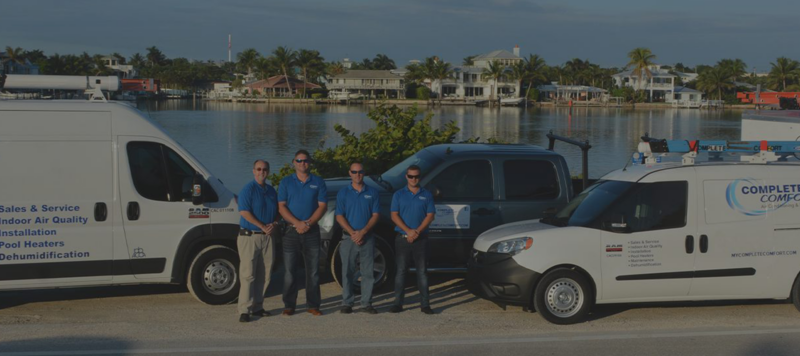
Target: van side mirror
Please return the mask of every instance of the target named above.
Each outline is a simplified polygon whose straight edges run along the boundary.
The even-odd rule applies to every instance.
[[[204,179],[200,174],[195,174],[193,178],[192,185],[192,201],[193,205],[199,205],[203,204],[204,199],[203,198],[203,193]]]
[[[430,191],[434,198],[434,200],[435,200],[441,197],[442,193],[440,189],[435,185],[434,184],[430,184],[425,188],[429,191]]]

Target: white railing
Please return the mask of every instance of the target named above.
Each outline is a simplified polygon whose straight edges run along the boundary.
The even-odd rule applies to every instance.
[[[404,84],[340,84],[330,83],[326,86],[330,89],[376,89],[401,90],[405,88]]]

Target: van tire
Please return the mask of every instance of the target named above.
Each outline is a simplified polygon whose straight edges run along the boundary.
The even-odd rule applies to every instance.
[[[590,284],[585,275],[570,269],[560,268],[546,273],[536,286],[534,296],[534,307],[545,320],[558,325],[567,325],[584,321],[591,307],[592,295]]]
[[[190,293],[198,300],[206,304],[215,305],[231,304],[238,298],[240,283],[238,274],[239,262],[239,257],[236,251],[228,247],[220,245],[213,245],[205,248],[196,254],[188,270],[187,279],[187,287]]]
[[[373,287],[373,295],[393,289],[393,283],[396,269],[394,252],[388,245],[384,239],[375,235],[375,258],[374,260],[376,276]],[[335,282],[341,287],[342,285],[342,265],[340,251],[341,241],[339,241],[333,251],[330,264],[331,273]],[[353,293],[360,294],[360,282],[356,281]],[[361,274],[357,269],[356,274]]]
[[[798,275],[795,280],[792,287],[791,294],[791,300],[797,310],[800,311],[800,275]]]

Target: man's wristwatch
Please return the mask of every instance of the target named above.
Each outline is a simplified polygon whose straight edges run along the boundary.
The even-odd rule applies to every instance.
[[[308,227],[312,226],[311,225],[308,221],[303,221],[304,224]]]

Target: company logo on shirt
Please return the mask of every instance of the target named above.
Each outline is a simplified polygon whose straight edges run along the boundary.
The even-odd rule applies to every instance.
[[[419,199],[425,201],[423,200],[427,200],[427,198],[423,196],[420,196]]]
[[[370,195],[365,195],[364,198],[367,199],[372,199],[372,196]]]
[[[310,189],[318,189],[318,186],[316,185],[310,185],[310,187],[309,185]]]

